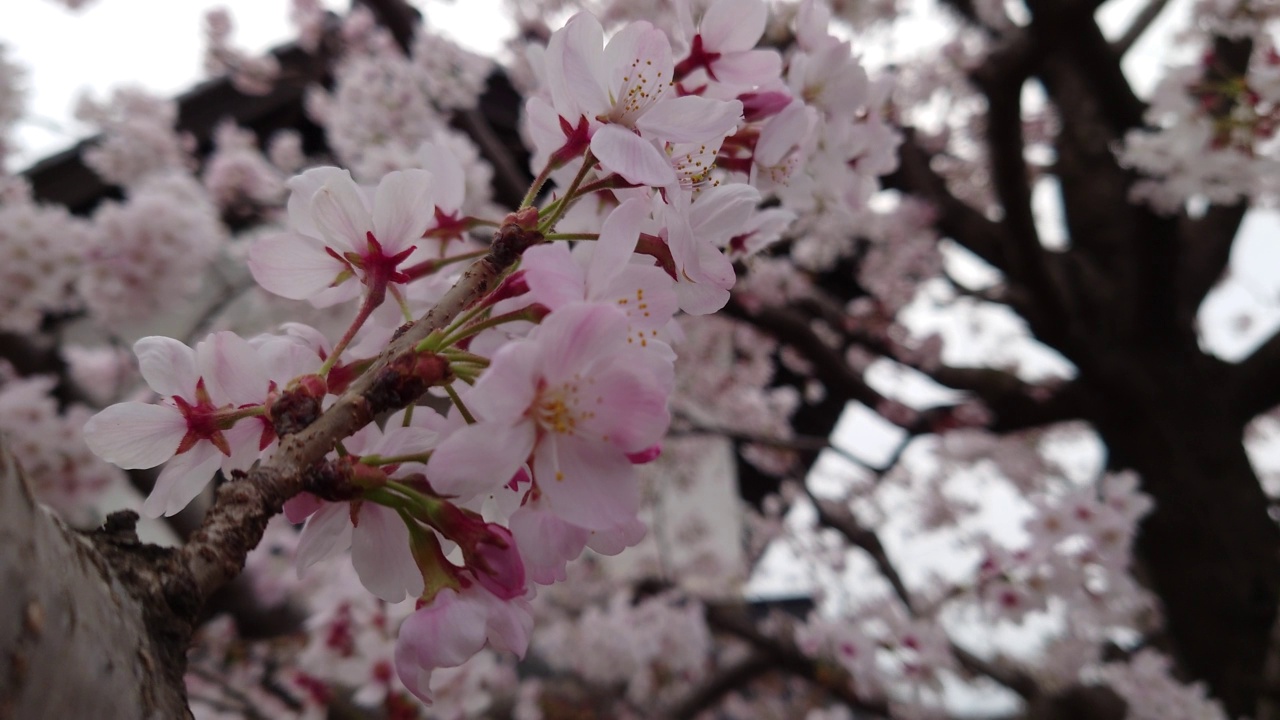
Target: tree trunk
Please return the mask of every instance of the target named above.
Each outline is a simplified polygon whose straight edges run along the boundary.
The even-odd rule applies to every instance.
[[[1204,680],[1232,717],[1254,716],[1263,687],[1263,670],[1280,594],[1280,529],[1268,514],[1268,502],[1241,443],[1245,419],[1235,417],[1225,390],[1228,365],[1194,350],[1184,353],[1155,353],[1127,362],[1124,382],[1111,382],[1091,417],[1110,450],[1109,464],[1113,469],[1130,468],[1141,474],[1144,489],[1155,499],[1155,510],[1144,520],[1136,540],[1136,553],[1149,584],[1162,602],[1170,648],[1190,679]]]
[[[138,543],[127,514],[113,516],[105,530],[86,535],[71,530],[35,503],[14,457],[0,441],[0,720],[35,718],[162,719],[189,717],[183,680],[191,623],[175,618],[195,616],[190,608],[173,608],[167,598],[180,596],[156,581],[174,557],[171,551]]]

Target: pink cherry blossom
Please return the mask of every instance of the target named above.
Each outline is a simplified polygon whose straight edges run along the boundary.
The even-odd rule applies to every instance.
[[[175,514],[197,496],[218,469],[247,469],[270,439],[264,435],[260,424],[241,421],[252,414],[237,409],[263,403],[270,385],[253,347],[231,332],[219,332],[192,348],[166,337],[144,337],[134,345],[142,374],[151,389],[163,397],[159,404],[129,402],[113,405],[94,416],[85,426],[84,437],[91,450],[104,459],[124,469],[151,468],[168,460],[142,510],[151,517]]]
[[[597,243],[581,243],[572,253],[564,243],[552,243],[533,247],[525,252],[522,263],[529,290],[528,299],[554,310],[571,303],[585,301],[615,304],[627,317],[629,323],[628,342],[645,347],[652,347],[673,361],[674,354],[658,334],[670,321],[677,309],[678,302],[672,279],[661,269],[651,264],[632,263],[642,221],[648,216],[647,202],[633,197],[613,211],[604,222]]]
[[[431,601],[421,607],[402,624],[396,641],[395,662],[397,672],[405,686],[423,702],[431,703],[430,682],[432,669],[460,666],[481,650],[487,644],[497,650],[510,652],[522,657],[527,649],[533,621],[528,601],[521,597],[504,602],[476,584],[459,591],[447,588],[440,590]]]
[[[603,166],[634,183],[658,186],[672,185],[676,179],[662,147],[665,142],[698,142],[725,136],[735,127],[742,115],[742,103],[694,96],[677,97],[673,89],[674,63],[667,34],[645,22],[633,22],[617,32],[605,46],[603,29],[597,19],[589,13],[578,13],[550,37],[544,58],[552,110],[559,116],[566,143],[581,142],[575,135],[585,122],[591,150]]]
[[[309,516],[299,541],[297,564],[300,571],[321,560],[350,548],[352,563],[361,581],[370,592],[388,602],[400,602],[408,596],[419,596],[426,586],[411,552],[409,530],[396,511],[367,501],[348,502],[323,502],[305,494],[285,506],[291,520]],[[390,419],[385,431],[371,424],[343,442],[350,454],[392,456],[430,451],[437,437],[435,430],[420,426],[401,427],[397,423],[398,414]],[[398,474],[421,472],[424,466],[416,463],[402,463],[397,470]],[[422,408],[415,416],[415,421],[421,425],[423,418],[434,414]]]
[[[258,283],[271,292],[292,299],[307,299],[322,307],[357,297],[360,291],[355,279],[374,293],[385,290],[387,284],[408,282],[399,267],[410,256],[434,217],[431,174],[420,169],[391,172],[381,180],[371,196],[354,182],[348,171],[330,167],[312,168],[287,183],[292,192],[287,206],[292,231],[259,239],[250,250],[249,267]]]
[[[566,521],[590,529],[610,528],[635,516],[640,498],[628,453],[641,451],[657,442],[670,422],[665,400],[672,384],[670,363],[628,344],[626,315],[609,305],[576,303],[552,312],[530,338],[510,343],[496,354],[490,367],[465,399],[479,421],[444,440],[428,462],[428,477],[433,484],[461,485],[475,482],[478,466],[484,470],[483,482],[505,484],[531,455],[534,479],[552,509]]]
[[[682,24],[687,34],[692,34],[688,55],[675,66],[676,80],[683,80],[694,70],[703,70],[711,80],[732,86],[753,87],[765,84],[779,76],[782,68],[782,58],[775,49],[754,49],[766,29],[769,9],[763,0],[717,0],[708,7],[698,23],[696,32],[691,33],[694,22],[687,1],[679,3]]]

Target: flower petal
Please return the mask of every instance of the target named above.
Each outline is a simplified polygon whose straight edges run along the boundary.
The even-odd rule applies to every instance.
[[[83,438],[91,450],[101,458],[124,469],[136,469],[153,467],[171,458],[187,431],[187,422],[180,412],[170,406],[128,402],[110,406],[91,418],[83,428]]]
[[[703,38],[705,47],[708,51],[720,53],[739,52],[749,50],[757,44],[766,28],[768,10],[763,0],[716,0],[706,11],[699,26],[699,33]]]
[[[237,406],[264,403],[269,387],[269,381],[256,350],[244,339],[231,331],[221,331],[212,334],[196,346],[197,369],[206,382],[209,393],[219,404],[229,402]]]
[[[352,527],[350,519],[350,507],[348,503],[326,503],[309,518],[300,535],[295,560],[299,573],[319,561],[339,553],[349,547],[352,541]]]
[[[592,137],[591,150],[606,168],[617,173],[630,182],[642,185],[667,186],[676,182],[675,172],[666,156],[651,142],[626,129],[613,124],[609,124],[600,128]]]
[[[605,220],[586,272],[587,297],[598,299],[611,282],[630,262],[639,238],[641,222],[648,216],[648,203],[640,198],[631,198],[612,211]]]
[[[250,248],[248,265],[256,282],[269,292],[290,299],[309,299],[334,284],[346,267],[326,252],[322,243],[317,239],[295,233],[282,233],[258,239]]]
[[[535,478],[552,510],[566,522],[591,530],[603,530],[634,519],[638,510],[640,497],[634,469],[623,453],[608,443],[595,442],[562,435],[548,435],[539,443],[534,455]]]
[[[646,137],[656,138],[666,142],[702,142],[724,137],[734,130],[742,117],[742,103],[737,100],[720,100],[690,95],[681,97],[669,97],[656,104],[637,121],[636,125]]]
[[[358,516],[358,523],[353,530],[351,539],[352,563],[362,583],[371,593],[385,601],[395,603],[402,601],[406,596],[419,597],[425,588],[421,573],[411,553],[409,532],[403,521],[393,509],[366,502],[361,507]]]
[[[179,396],[189,400],[194,394],[199,377],[196,367],[195,352],[183,343],[172,338],[159,336],[147,336],[134,343],[134,351],[139,361],[139,370],[151,389],[163,397]]]
[[[168,462],[161,472],[151,493],[143,504],[143,513],[149,517],[171,516],[182,510],[206,487],[221,463],[223,456],[210,442],[202,441],[197,443],[187,452],[176,456]]]
[[[367,247],[366,233],[373,229],[371,216],[358,187],[347,172],[343,171],[344,175],[335,175],[313,195],[310,205],[312,216],[327,243],[341,254],[348,251],[363,253]]]
[[[566,243],[556,242],[528,248],[523,255],[521,262],[533,301],[544,305],[553,310],[575,301],[580,302],[585,298],[585,281],[582,269],[573,259]]]
[[[513,425],[497,422],[482,422],[460,428],[444,440],[433,453],[427,464],[427,477],[436,493],[467,499],[490,492],[509,482],[526,460],[534,443],[534,428],[532,422],[523,422]]]
[[[376,188],[373,205],[373,221],[374,235],[381,245],[384,255],[392,256],[413,245],[420,239],[434,217],[435,206],[432,201],[432,174],[424,170],[413,169],[393,172],[385,176]]]

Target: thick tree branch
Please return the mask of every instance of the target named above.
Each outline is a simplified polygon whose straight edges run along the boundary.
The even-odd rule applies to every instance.
[[[1112,43],[1112,49],[1117,58],[1122,58],[1145,33],[1169,3],[1169,0],[1149,0],[1143,8],[1135,17],[1122,36]]]
[[[1231,368],[1230,385],[1227,389],[1237,418],[1243,423],[1280,404],[1280,332],[1276,332],[1249,356]]]
[[[191,608],[172,608],[169,603],[188,594],[180,580],[167,575],[177,567],[173,551],[139,545],[127,517],[119,518],[103,531],[87,536],[71,531],[48,512],[37,506],[13,455],[0,438],[0,589],[0,718],[91,718],[107,720],[147,717],[179,718],[188,716],[181,671],[190,629]]]

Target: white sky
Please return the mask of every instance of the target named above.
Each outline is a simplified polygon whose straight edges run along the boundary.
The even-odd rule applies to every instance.
[[[236,25],[232,43],[255,54],[288,41],[293,37],[288,19],[290,0],[92,0],[87,7],[74,12],[55,0],[0,0],[0,43],[7,47],[9,56],[27,67],[29,121],[19,126],[17,141],[21,147],[13,163],[16,169],[66,147],[88,133],[72,116],[76,101],[85,91],[101,98],[121,84],[134,84],[163,95],[177,95],[205,77],[202,67],[204,14],[215,7],[227,7]],[[513,27],[501,8],[501,0],[432,1],[415,3],[424,9],[431,24],[477,52],[495,55]],[[326,7],[341,13],[351,4],[346,0],[321,0]]]

